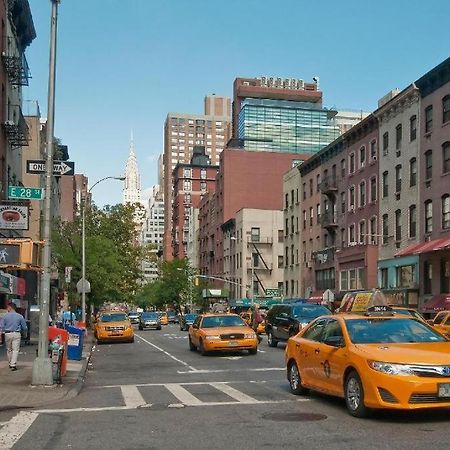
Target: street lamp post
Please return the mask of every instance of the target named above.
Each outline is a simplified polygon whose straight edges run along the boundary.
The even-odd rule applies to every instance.
[[[57,23],[59,0],[51,0],[52,5],[51,14],[50,48],[49,61],[48,102],[46,133],[46,150],[45,191],[43,210],[43,229],[42,238],[44,242],[42,253],[42,263],[43,269],[41,279],[38,354],[33,363],[32,372],[32,385],[53,385],[52,363],[48,355],[48,339],[50,288],[51,245],[50,241],[51,237],[51,203],[52,197],[53,163],[54,122],[55,110],[55,87],[56,65]]]
[[[86,239],[85,222],[86,198],[81,202],[82,214],[82,278],[81,301],[81,305],[82,315],[81,319],[84,324],[86,324],[86,258],[85,243]],[[94,183],[91,187],[87,192],[89,194],[95,186],[104,181],[109,179],[113,179],[121,181],[125,181],[125,177],[108,176],[101,179]]]

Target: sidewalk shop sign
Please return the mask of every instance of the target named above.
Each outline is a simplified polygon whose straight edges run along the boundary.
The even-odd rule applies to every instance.
[[[0,204],[0,229],[15,230],[29,230],[29,210],[28,206],[20,205]]]
[[[25,279],[18,277],[0,271],[0,292],[3,293],[24,296],[26,292],[26,283]]]

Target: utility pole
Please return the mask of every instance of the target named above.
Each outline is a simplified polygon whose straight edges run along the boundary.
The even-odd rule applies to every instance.
[[[54,122],[55,108],[55,84],[56,62],[57,26],[58,5],[61,0],[51,0],[51,22],[49,68],[48,95],[48,102],[46,132],[46,157],[45,186],[43,228],[42,238],[44,242],[42,253],[42,259],[43,271],[41,276],[40,297],[39,335],[38,350],[38,357],[33,361],[32,374],[32,385],[53,385],[52,363],[48,355],[48,337],[49,315],[50,287],[51,245],[51,203],[52,197],[53,163]]]

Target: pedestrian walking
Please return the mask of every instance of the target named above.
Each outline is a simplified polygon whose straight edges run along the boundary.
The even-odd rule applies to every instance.
[[[7,306],[7,312],[3,317],[3,330],[5,337],[5,342],[10,370],[14,371],[17,370],[17,365],[16,367],[19,352],[22,333],[27,333],[27,328],[26,321],[22,315],[16,312],[16,305],[10,302]]]
[[[262,316],[256,304],[252,307],[251,314],[251,326],[257,336],[258,342],[259,344],[262,340],[261,336],[260,336],[257,331],[258,329],[258,325],[263,321]]]

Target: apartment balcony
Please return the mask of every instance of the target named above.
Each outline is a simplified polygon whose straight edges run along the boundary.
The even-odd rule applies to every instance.
[[[319,186],[321,192],[327,196],[331,195],[335,195],[338,189],[337,177],[333,176],[326,176],[322,181]]]
[[[24,54],[20,54],[17,50],[11,50],[16,46],[12,38],[7,36],[7,50],[2,52],[2,58],[6,73],[9,81],[11,85],[20,86],[28,86],[28,81],[30,77],[30,72],[28,64]]]
[[[8,119],[3,123],[3,127],[8,141],[13,148],[28,146],[29,139],[29,130],[19,105],[9,105],[7,115]]]
[[[320,216],[320,222],[321,226],[327,229],[334,229],[338,227],[337,218],[337,214],[332,212],[326,212]]]

